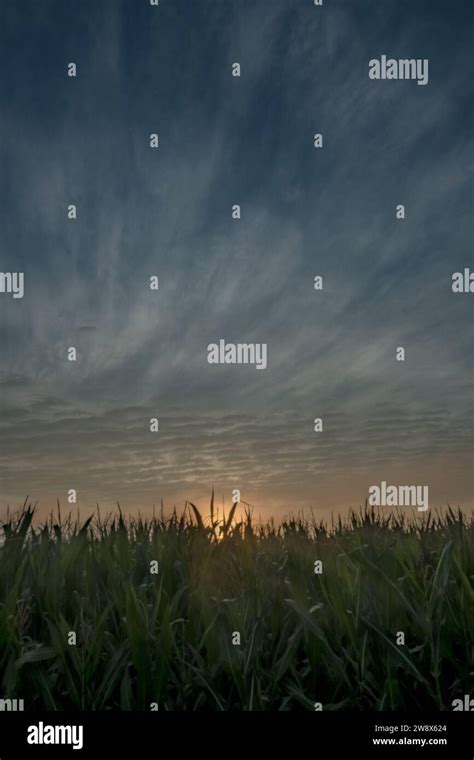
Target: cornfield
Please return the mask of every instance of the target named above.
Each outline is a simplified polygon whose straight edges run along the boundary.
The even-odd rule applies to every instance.
[[[254,523],[249,509],[237,520],[234,506],[227,516],[216,517],[213,498],[207,519],[189,502],[182,514],[156,515],[148,519],[96,512],[84,522],[56,514],[39,523],[29,502],[0,525],[0,698],[24,698],[25,710],[146,710],[185,711],[394,710],[451,710],[452,701],[472,691],[474,610],[473,521],[460,511],[448,510],[414,519],[399,513],[383,514],[366,507],[331,525],[303,515],[265,524]]]

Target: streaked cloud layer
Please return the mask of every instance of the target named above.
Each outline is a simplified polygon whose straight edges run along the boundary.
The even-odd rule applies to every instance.
[[[472,264],[472,179],[469,171],[472,142],[467,115],[470,63],[469,26],[461,24],[463,3],[419,2],[415,10],[398,2],[326,3],[321,9],[300,1],[170,0],[154,10],[145,3],[98,1],[92,4],[2,4],[0,60],[6,77],[1,90],[0,196],[2,204],[1,269],[25,272],[25,299],[17,301],[0,296],[0,509],[29,495],[49,506],[75,486],[84,508],[101,501],[144,509],[165,498],[167,503],[207,498],[213,484],[229,503],[232,487],[267,514],[288,507],[340,508],[363,503],[369,484],[393,477],[433,484],[431,500],[472,505],[473,296],[451,293],[451,274]],[[430,82],[425,88],[408,81],[369,81],[368,59],[383,54],[430,59]],[[208,365],[206,347],[220,340],[268,343],[268,368]],[[160,417],[160,434],[148,433],[149,417]],[[66,362],[66,349],[73,344],[78,350],[78,363]],[[78,204],[78,221],[67,221],[67,204]],[[229,76],[233,60],[242,63],[241,80]],[[158,152],[147,146],[152,131],[161,135]],[[77,80],[66,78],[67,62],[77,62]],[[314,132],[324,133],[324,150],[313,149]],[[313,433],[313,418],[324,418],[324,434]],[[395,362],[396,346],[406,347],[406,363]],[[149,291],[149,276],[160,277],[160,292]],[[242,205],[242,220],[231,220],[232,204]],[[397,203],[406,205],[407,219],[394,218]],[[313,277],[324,276],[324,291],[314,292]]]

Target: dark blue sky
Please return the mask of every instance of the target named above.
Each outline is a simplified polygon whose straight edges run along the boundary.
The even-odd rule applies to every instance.
[[[47,507],[75,486],[82,507],[119,500],[126,509],[207,498],[213,483],[228,503],[233,487],[265,513],[292,507],[340,508],[363,503],[371,482],[430,483],[432,503],[472,505],[473,295],[452,293],[451,274],[472,265],[472,12],[468,1],[325,0],[321,9],[308,0],[161,0],[157,9],[146,0],[0,1],[0,270],[25,272],[25,297],[19,301],[0,293],[0,510],[29,494]],[[268,343],[268,368],[262,373],[249,366],[212,366],[207,363],[207,344],[221,340]],[[368,61],[383,54],[395,58],[429,58],[429,83],[369,80]],[[149,417],[160,417],[160,434],[148,433]],[[313,418],[323,417],[324,434],[313,433]],[[150,150],[149,134],[159,132],[160,149]],[[231,220],[232,204],[242,205],[242,220]],[[324,149],[313,149],[314,133],[323,133]],[[68,204],[77,204],[78,220],[67,220]],[[406,220],[395,219],[396,204],[406,205]],[[149,276],[160,276],[159,292],[149,290]],[[67,347],[77,347],[78,362],[67,362]],[[314,292],[313,278],[323,275],[324,291]],[[67,63],[77,63],[77,79],[67,77]],[[241,63],[241,79],[231,77],[231,63]],[[394,360],[397,346],[406,348],[406,362]]]

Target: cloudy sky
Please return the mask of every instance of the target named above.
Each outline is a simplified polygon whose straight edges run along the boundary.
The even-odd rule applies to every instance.
[[[472,265],[472,121],[469,106],[472,77],[470,3],[459,0],[325,0],[322,8],[307,0],[161,0],[157,9],[146,0],[0,0],[0,267],[3,272],[25,272],[24,299],[0,293],[0,515],[29,496],[47,510],[75,487],[81,511],[99,504],[145,511],[160,503],[182,506],[186,498],[204,507],[214,485],[219,502],[229,505],[233,488],[264,517],[311,506],[320,514],[363,504],[371,483],[429,484],[430,506],[473,505],[473,295],[452,293],[451,274]],[[395,58],[429,58],[429,83],[369,80],[368,61],[383,54]],[[268,367],[207,364],[207,345],[219,341],[268,344]],[[159,417],[159,433],[149,432],[149,418]],[[77,221],[67,219],[68,204],[77,205]],[[159,133],[159,149],[150,149],[149,134]],[[313,148],[314,133],[323,133],[323,149]],[[232,220],[232,205],[241,204],[242,219]],[[406,219],[396,220],[396,205],[405,204]],[[159,292],[149,290],[152,275],[159,275]],[[77,78],[66,76],[69,62],[77,64]],[[66,360],[69,346],[77,348],[77,362]],[[312,430],[315,417],[323,418],[323,433]],[[314,276],[323,276],[323,291],[314,291]],[[405,363],[394,358],[399,346],[406,348]],[[232,77],[232,63],[241,64],[241,78]]]

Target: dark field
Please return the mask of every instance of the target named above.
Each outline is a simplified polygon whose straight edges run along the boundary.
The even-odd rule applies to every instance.
[[[301,517],[280,524],[254,525],[248,512],[242,521],[206,519],[190,504],[183,514],[146,520],[96,514],[81,525],[71,519],[51,518],[37,525],[32,508],[25,506],[21,513],[7,519],[0,529],[0,698],[24,699],[26,710],[147,710],[221,710],[314,710],[317,702],[326,710],[452,710],[452,701],[472,692],[474,609],[473,519],[451,509],[434,517],[431,513],[415,523],[404,515],[383,516],[367,509],[329,527]],[[405,633],[405,646],[396,645],[398,632]],[[70,631],[77,634],[76,646],[68,644]],[[315,574],[315,561],[322,561],[322,574]],[[158,574],[151,573],[152,561],[159,561]]]

